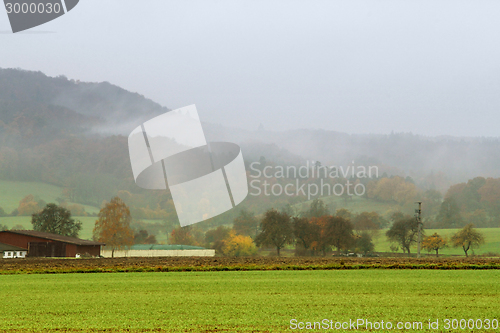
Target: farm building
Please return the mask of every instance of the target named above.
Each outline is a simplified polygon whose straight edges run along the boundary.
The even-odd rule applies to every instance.
[[[27,254],[27,249],[7,244],[0,243],[0,253],[2,253],[2,258],[25,258]]]
[[[173,245],[151,244],[140,244],[131,246],[129,249],[123,250],[114,250],[114,257],[158,257],[199,256],[197,257],[206,256],[210,257],[215,256],[215,250],[211,249],[206,249],[201,247],[184,245]],[[112,250],[103,250],[101,254],[105,257],[112,257]]]
[[[82,255],[87,254],[93,256],[100,256],[101,247],[106,244],[81,239],[43,232],[31,230],[10,230],[6,231],[0,231],[0,243],[27,249],[29,257],[76,257],[77,254]]]

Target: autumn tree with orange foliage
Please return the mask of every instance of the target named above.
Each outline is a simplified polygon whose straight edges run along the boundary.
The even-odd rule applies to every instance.
[[[435,233],[434,234],[425,238],[422,243],[422,247],[430,252],[431,251],[435,251],[437,258],[439,255],[439,250],[443,248],[447,247],[447,241],[440,236],[439,234]]]
[[[315,252],[322,252],[324,257],[326,256],[326,252],[330,250],[332,241],[329,226],[329,221],[331,217],[326,215],[321,217],[315,218],[311,218],[310,223],[315,226],[316,232],[316,238],[311,244],[311,249]]]
[[[93,230],[93,236],[94,240],[105,243],[112,251],[112,258],[114,255],[114,251],[134,244],[134,235],[133,231],[130,227],[131,217],[129,209],[123,201],[118,197],[114,197],[110,202],[105,204],[103,208],[99,211],[98,219]]]
[[[169,238],[169,244],[176,245],[185,245],[198,246],[200,245],[197,241],[192,231],[193,231],[191,226],[180,227],[180,226],[172,230],[172,231]]]
[[[29,216],[42,210],[40,206],[39,202],[36,201],[34,196],[31,194],[29,194],[21,200],[17,209],[18,211],[18,215],[21,216]]]

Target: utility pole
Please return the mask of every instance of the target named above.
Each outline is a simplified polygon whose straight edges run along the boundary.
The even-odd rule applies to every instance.
[[[421,214],[422,210],[421,209],[422,202],[416,202],[418,205],[418,209],[415,210],[417,222],[418,224],[418,234],[417,253],[417,258],[420,258],[421,246],[422,227]]]

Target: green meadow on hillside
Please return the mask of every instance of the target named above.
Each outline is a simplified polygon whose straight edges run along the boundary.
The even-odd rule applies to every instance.
[[[0,180],[0,205],[4,210],[8,214],[18,207],[20,201],[25,197],[30,194],[34,195],[37,199],[41,199],[48,203],[57,203],[57,198],[62,197],[62,188],[44,183],[34,182],[17,182]],[[0,217],[0,224],[6,225],[9,229],[17,225],[21,225],[26,229],[32,229],[31,220],[31,216],[9,216],[7,217]],[[92,231],[95,223],[96,217],[80,216],[74,216],[75,219],[82,222],[82,230],[79,236],[84,239],[90,239],[92,236]],[[87,213],[98,213],[99,209],[93,206],[83,205]]]
[[[332,195],[334,196],[330,196],[319,198],[328,206],[331,213],[334,213],[336,209],[344,208],[354,213],[369,212],[376,212],[380,215],[384,215],[392,211],[402,211],[406,213],[412,213],[414,207],[403,207],[399,204],[393,203],[382,202],[356,196],[346,200],[341,197]],[[293,207],[298,211],[306,211],[310,206],[312,200],[293,205]]]
[[[16,216],[14,217],[0,217],[0,224],[5,225],[10,229],[17,225],[21,225],[27,230],[32,230],[31,217],[29,216]],[[74,219],[82,222],[82,229],[80,232],[79,238],[86,239],[92,239],[92,233],[97,217],[79,216],[73,216]]]
[[[19,206],[19,202],[25,197],[31,193],[35,198],[40,199],[48,203],[58,203],[57,199],[62,197],[62,188],[44,183],[36,182],[17,182],[0,180],[0,207],[2,207],[6,213],[10,214],[15,209]],[[87,213],[99,213],[99,208],[87,205],[82,205]]]
[[[17,182],[0,180],[0,207],[2,207],[6,213],[10,213],[19,206],[19,202],[25,197],[30,194],[34,195],[35,197],[43,200],[48,203],[51,202],[57,202],[56,198],[62,197],[62,188],[38,182]]]
[[[480,228],[476,229],[484,235],[486,243],[482,245],[477,250],[469,251],[469,255],[474,254],[479,255],[489,253],[493,253],[500,254],[500,228]],[[386,230],[380,230],[374,242],[376,252],[391,252],[390,248],[391,244],[387,239],[385,235]],[[429,236],[436,232],[444,238],[450,239],[453,234],[461,229],[428,229],[423,231]],[[449,255],[464,255],[462,248],[457,248],[449,247],[439,251],[440,254]],[[412,253],[416,253],[417,249],[416,244],[412,249]],[[426,250],[422,249],[422,254],[429,254]],[[435,255],[435,252],[430,252],[431,255]],[[400,249],[398,252],[403,253]]]

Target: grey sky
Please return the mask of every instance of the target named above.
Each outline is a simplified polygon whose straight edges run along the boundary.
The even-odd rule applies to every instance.
[[[245,1],[81,0],[79,5],[67,15],[30,31],[50,31],[55,33],[0,34],[0,67],[15,67],[41,71],[53,77],[60,74],[85,81],[107,81],[144,95],[171,109],[196,103],[201,120],[254,130],[262,122],[267,129],[318,128],[355,133],[388,133],[392,130],[434,135],[499,136],[500,112],[500,2],[490,1]],[[2,8],[0,12],[0,32],[10,30],[6,13]]]

